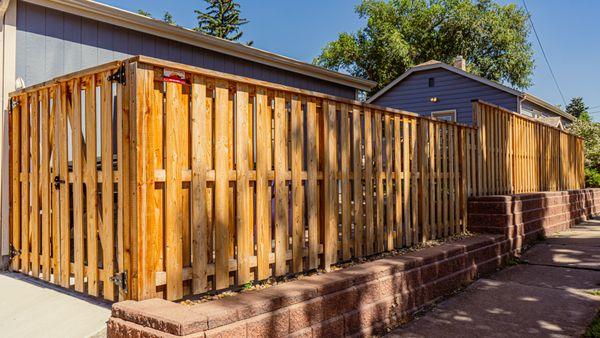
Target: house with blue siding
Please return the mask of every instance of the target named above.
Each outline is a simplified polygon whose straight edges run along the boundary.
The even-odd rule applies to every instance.
[[[466,71],[466,62],[462,57],[458,57],[452,65],[433,60],[413,67],[368,99],[367,102],[378,105],[401,109],[418,113],[423,116],[429,116],[435,118],[449,120],[465,124],[473,124],[472,101],[479,100],[494,104],[514,112],[534,118],[556,127],[563,128],[573,121],[574,117],[561,109],[531,94],[520,91],[490,80],[477,76]]]

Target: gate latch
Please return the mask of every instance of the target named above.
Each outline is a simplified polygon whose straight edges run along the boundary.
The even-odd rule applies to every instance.
[[[124,64],[122,64],[117,70],[108,77],[108,80],[112,82],[116,82],[122,85],[126,85],[126,69]]]
[[[124,272],[118,273],[111,277],[108,278],[125,293],[129,292],[128,291],[127,282],[127,271],[125,270]]]
[[[60,176],[55,176],[53,182],[54,188],[58,190],[60,189],[60,184],[64,184],[65,182],[65,180],[60,179]]]

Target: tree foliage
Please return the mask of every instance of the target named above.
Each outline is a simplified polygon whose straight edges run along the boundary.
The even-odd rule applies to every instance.
[[[578,135],[584,139],[584,148],[586,160],[586,166],[600,171],[600,123],[594,122],[590,119],[582,119],[578,119],[569,126],[570,131]]]
[[[467,60],[468,71],[494,81],[506,82],[520,88],[526,88],[531,85],[531,77],[534,66],[533,61],[533,49],[527,38],[530,30],[527,23],[528,17],[525,12],[514,4],[501,5],[488,0],[390,0],[365,0],[355,9],[359,16],[366,21],[366,26],[355,33],[341,33],[336,40],[327,45],[313,62],[329,69],[346,71],[352,75],[373,80],[378,82],[378,89],[384,86],[413,66],[433,59],[450,64],[456,56],[461,55]]]
[[[568,113],[574,116],[579,119],[590,120],[591,120],[591,118],[588,112],[588,107],[584,103],[582,97],[574,97],[567,106],[566,109],[567,113]]]
[[[149,18],[153,18],[153,15],[152,17],[151,13],[141,9],[138,9],[137,14],[145,16]]]
[[[170,12],[166,11],[163,16],[163,21],[169,24],[174,25],[176,24],[174,20],[173,16]]]
[[[205,0],[207,6],[204,11],[199,10],[195,10],[198,20],[198,26],[194,29],[210,35],[229,40],[236,41],[242,37],[243,33],[240,29],[241,26],[249,22],[247,19],[240,18],[240,5],[232,0]]]

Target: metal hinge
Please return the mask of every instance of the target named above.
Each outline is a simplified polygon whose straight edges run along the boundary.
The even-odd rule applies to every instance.
[[[54,188],[57,190],[61,189],[60,188],[60,184],[64,184],[65,182],[65,180],[60,179],[60,176],[55,176],[53,182]]]
[[[128,291],[127,279],[128,275],[126,269],[124,272],[118,273],[111,277],[109,277],[109,280],[113,282],[116,285],[125,293],[129,292]]]
[[[16,256],[21,255],[21,251],[16,249],[13,244],[10,244],[9,247],[9,259],[11,259]]]
[[[10,104],[9,108],[11,109],[12,112],[12,109],[16,108],[19,104],[19,100],[11,98],[10,100]]]
[[[125,64],[122,64],[116,71],[115,73],[111,74],[108,78],[108,80],[112,82],[116,82],[122,85],[126,85],[126,71]]]

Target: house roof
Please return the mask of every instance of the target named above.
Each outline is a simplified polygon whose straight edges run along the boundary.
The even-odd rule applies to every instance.
[[[411,68],[375,94],[366,101],[371,103],[409,76],[413,73],[426,70],[442,68],[454,73],[461,75],[489,86],[514,95],[519,97],[523,100],[539,105],[571,121],[575,120],[575,117],[567,113],[558,107],[551,104],[529,93],[523,92],[517,90],[499,83],[470,73],[458,68],[436,60],[430,60]]]
[[[30,3],[100,21],[169,39],[244,59],[331,82],[363,90],[370,90],[375,86],[376,82],[333,71],[317,66],[239,43],[215,37],[189,29],[169,24],[159,20],[151,18],[108,5],[88,0],[22,0]]]
[[[543,117],[537,117],[536,119],[543,123],[544,123],[553,127],[558,128],[562,130],[564,130],[564,128],[562,122],[561,117],[557,116],[551,117],[545,117],[541,116]]]

